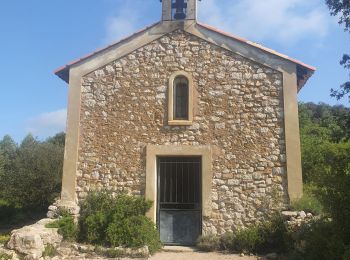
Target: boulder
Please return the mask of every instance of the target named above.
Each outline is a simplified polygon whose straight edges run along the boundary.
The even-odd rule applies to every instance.
[[[14,250],[19,253],[26,255],[25,259],[30,259],[35,260],[40,258],[46,246],[50,244],[56,247],[60,244],[62,240],[62,236],[58,233],[56,228],[46,228],[45,225],[53,221],[50,219],[44,219],[32,225],[23,227],[24,228],[14,230],[11,232],[11,236],[10,240],[7,245],[8,248]]]

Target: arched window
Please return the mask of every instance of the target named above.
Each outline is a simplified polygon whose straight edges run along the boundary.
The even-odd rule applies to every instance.
[[[170,77],[168,93],[168,125],[191,125],[193,116],[193,81],[191,75],[186,72],[176,72]]]
[[[188,120],[189,112],[188,114],[189,98],[189,90],[188,81],[186,77],[182,76],[177,76],[174,81],[174,89],[173,98],[174,102],[173,106],[173,119],[176,120]]]

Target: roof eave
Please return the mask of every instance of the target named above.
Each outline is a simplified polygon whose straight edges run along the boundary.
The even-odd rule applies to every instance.
[[[67,83],[69,84],[69,74],[70,68],[74,65],[78,65],[79,63],[91,58],[95,55],[102,52],[107,50],[112,47],[118,44],[120,44],[144,32],[154,27],[160,23],[161,22],[157,22],[138,31],[128,36],[109,45],[103,48],[97,50],[77,60],[72,61],[66,65],[55,70],[54,73],[56,75]]]
[[[297,81],[298,91],[304,86],[309,78],[313,75],[317,68],[306,64],[298,60],[288,57],[290,56],[285,55],[256,43],[250,41],[232,34],[223,31],[214,27],[198,22],[197,23],[195,23],[204,28],[209,30],[220,34],[240,42],[259,49],[272,55],[274,55],[282,59],[287,60],[297,65]],[[135,33],[116,42],[111,44],[104,48],[100,49],[81,58],[77,60],[73,61],[62,67],[58,69],[54,72],[57,76],[69,84],[69,76],[71,67],[80,63],[88,59],[92,58],[97,54],[107,50],[112,47],[116,45],[124,42],[152,28],[161,22],[157,22]]]
[[[309,78],[313,75],[316,70],[316,68],[300,61],[278,52],[272,49],[263,46],[259,44],[237,36],[226,32],[209,25],[203,23],[197,22],[198,25],[203,27],[204,28],[215,32],[240,42],[259,49],[270,54],[277,56],[282,59],[287,60],[297,65],[297,83],[298,91],[304,86]],[[304,71],[304,70],[307,72],[300,73],[300,71]]]

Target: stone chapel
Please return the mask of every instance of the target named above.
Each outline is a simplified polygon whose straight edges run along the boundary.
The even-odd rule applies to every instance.
[[[148,215],[158,227],[162,241],[166,244],[191,245],[202,234],[219,234],[239,229],[257,221],[263,221],[266,214],[275,209],[281,209],[302,195],[302,179],[297,94],[314,72],[315,68],[253,42],[219,30],[197,21],[197,0],[162,0],[162,20],[120,41],[58,69],[55,74],[69,84],[68,111],[61,205],[76,205],[92,189],[106,189],[138,196],[144,196],[154,202]]]

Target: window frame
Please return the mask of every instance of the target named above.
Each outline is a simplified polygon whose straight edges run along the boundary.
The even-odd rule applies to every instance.
[[[179,125],[177,126],[186,125],[192,125],[193,121],[193,80],[192,75],[184,71],[179,71],[172,74],[169,79],[168,98],[168,125]],[[175,79],[178,77],[184,77],[187,79],[188,83],[188,119],[176,119],[174,116],[174,101]]]

